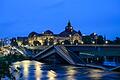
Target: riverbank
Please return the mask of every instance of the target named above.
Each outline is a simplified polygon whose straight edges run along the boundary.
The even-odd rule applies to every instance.
[[[14,75],[12,75],[10,70],[11,66],[12,63],[18,61],[20,61],[30,59],[22,55],[14,54],[9,54],[5,56],[1,55],[3,56],[0,56],[0,79],[5,77],[6,76],[11,79],[15,78],[12,76]]]

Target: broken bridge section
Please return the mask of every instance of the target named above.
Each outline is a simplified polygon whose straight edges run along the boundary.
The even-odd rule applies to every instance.
[[[69,64],[74,65],[81,64],[85,64],[83,60],[80,59],[77,55],[78,54],[76,54],[71,51],[66,49],[66,47],[62,46],[51,46],[47,48],[42,51],[33,57],[34,59],[39,61],[43,61],[47,63],[58,64]]]

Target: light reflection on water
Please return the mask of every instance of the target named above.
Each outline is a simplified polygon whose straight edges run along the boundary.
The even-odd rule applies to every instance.
[[[35,65],[35,74],[36,80],[40,80],[40,78],[42,75],[42,70],[39,68],[41,68],[41,64],[40,64],[36,62]]]
[[[91,69],[90,71],[89,69],[89,75],[87,76],[94,78],[95,80],[99,80],[103,75],[104,74],[100,74],[105,71]]]
[[[69,80],[74,79],[74,75],[76,74],[76,70],[73,69],[73,67],[68,67],[67,70],[67,74],[70,76],[67,76],[67,79]]]
[[[57,80],[55,78],[57,75],[55,71],[51,70],[49,71],[48,72],[48,76],[49,80]]]
[[[26,60],[25,61],[17,62],[13,64],[13,67],[21,67],[20,73],[21,71],[22,75],[21,77],[21,74],[17,74],[16,72],[15,76],[17,80],[18,80],[22,79],[20,80],[81,80],[79,79],[85,80],[89,80],[87,79],[94,80],[105,80],[107,79],[112,80],[116,79],[114,80],[118,79],[119,80],[120,73],[114,72],[110,72],[97,69],[86,68],[82,67],[66,66],[57,66],[59,65],[55,66],[47,65],[36,61],[32,61]]]
[[[29,71],[30,61],[23,61],[22,63],[23,69],[23,73],[25,74],[23,74],[26,80],[27,80],[29,75]]]

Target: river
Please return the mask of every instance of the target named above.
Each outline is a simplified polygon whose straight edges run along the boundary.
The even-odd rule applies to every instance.
[[[102,70],[89,68],[83,67],[67,66],[63,65],[65,66],[61,65],[63,66],[57,65],[50,65],[43,63],[42,63],[35,61],[26,60],[22,61],[13,63],[13,66],[14,68],[19,67],[21,68],[18,74],[17,72],[13,74],[15,75],[13,76],[15,76],[17,80],[120,80],[120,73],[118,72],[114,72],[110,71],[112,72]]]

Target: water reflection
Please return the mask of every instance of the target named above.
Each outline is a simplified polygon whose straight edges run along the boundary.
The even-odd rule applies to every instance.
[[[24,75],[21,77],[20,76],[22,75],[18,74],[15,74],[16,80],[49,80],[47,79],[52,80],[63,80],[61,79],[66,80],[87,80],[85,79],[89,80],[87,79],[94,80],[104,80],[108,79],[111,80],[115,79],[119,79],[119,77],[120,73],[115,73],[102,70],[96,69],[87,68],[81,67],[65,66],[63,66],[51,67],[51,65],[47,65],[36,61],[26,61],[28,60],[25,61],[17,62],[13,64],[13,67],[21,67],[21,68],[20,72]]]
[[[35,74],[36,80],[40,80],[40,79],[42,75],[42,70],[39,68],[41,68],[41,64],[36,62],[35,63]]]
[[[88,76],[94,80],[94,79],[97,80],[101,80],[99,79],[103,77],[103,73],[104,71],[97,69],[90,69],[89,71],[89,75]]]
[[[70,80],[75,78],[76,70],[72,67],[68,67],[67,69],[67,73],[68,75],[67,80]]]
[[[57,75],[55,71],[51,70],[49,72],[48,70],[48,75],[47,75],[49,79],[50,80],[57,80],[55,78]]]
[[[28,80],[29,73],[30,61],[23,61],[22,64],[23,70],[23,74],[26,80]]]

